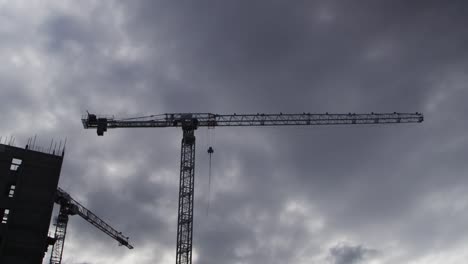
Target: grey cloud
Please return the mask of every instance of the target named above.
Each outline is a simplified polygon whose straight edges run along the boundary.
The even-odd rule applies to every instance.
[[[344,244],[338,244],[330,249],[330,255],[333,260],[333,264],[355,264],[364,263],[364,261],[373,257],[378,254],[378,251],[371,249],[366,248],[360,245],[356,246],[352,246]]]
[[[316,6],[325,3],[311,2],[290,4],[279,2],[266,6],[260,1],[213,5],[205,2],[194,5],[165,4],[143,1],[136,4],[142,12],[136,12],[135,24],[151,21],[155,24],[163,24],[167,27],[163,32],[139,26],[134,37],[147,41],[155,41],[159,38],[173,39],[175,33],[181,41],[175,43],[182,46],[163,47],[190,80],[190,86],[202,88],[205,81],[216,84],[216,90],[228,94],[230,101],[243,101],[246,110],[277,109],[277,105],[290,108],[293,101],[301,109],[312,104],[313,109],[325,108],[323,103],[338,97],[336,93],[355,94],[362,99],[350,105],[352,111],[371,107],[390,110],[390,105],[381,106],[396,100],[417,107],[424,99],[423,82],[414,76],[426,71],[434,57],[427,54],[433,47],[427,48],[414,45],[427,37],[421,34],[415,36],[406,24],[418,26],[420,18],[424,18],[425,11],[410,9],[384,4],[342,6],[334,3],[330,9],[337,13],[335,21],[329,25],[315,25],[310,21]],[[386,38],[393,40],[399,48],[396,52],[407,54],[404,60],[395,60],[392,54],[377,63],[367,62],[362,58],[372,42]],[[395,86],[412,91],[402,98],[393,91]],[[405,17],[392,15],[399,7],[409,13]],[[409,60],[423,60],[418,69],[410,66]],[[438,45],[434,41],[427,45]],[[440,25],[440,31],[446,30]],[[375,99],[367,101],[366,97]],[[370,104],[364,107],[363,103]]]

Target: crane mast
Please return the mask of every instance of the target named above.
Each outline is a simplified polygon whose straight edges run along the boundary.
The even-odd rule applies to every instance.
[[[49,264],[60,264],[62,260],[63,250],[65,240],[68,221],[70,215],[78,215],[111,237],[119,243],[119,245],[123,245],[132,250],[133,246],[129,244],[128,237],[123,236],[122,233],[117,231],[93,213],[71,197],[71,196],[60,188],[57,189],[55,202],[60,205],[59,214],[57,218],[55,234],[55,242],[53,246]]]
[[[181,150],[181,156],[179,192],[178,214],[177,237],[176,263],[191,263],[192,255],[193,218],[194,194],[194,184],[195,176],[194,178],[195,166],[195,140],[194,131],[195,127],[191,126],[187,126],[183,128],[183,134]]]
[[[124,119],[111,116],[97,116],[89,113],[82,118],[83,128],[88,129],[93,128],[97,130],[97,134],[101,136],[110,128],[139,128],[162,127],[182,127],[183,135],[181,147],[180,180],[179,189],[176,264],[192,264],[193,215],[195,168],[195,137],[194,132],[198,127],[237,126],[299,126],[322,125],[343,125],[376,124],[421,123],[425,119],[421,113],[395,113],[380,113],[358,114],[353,113],[343,114],[313,114],[309,113],[291,114],[234,114],[190,113],[171,113]]]

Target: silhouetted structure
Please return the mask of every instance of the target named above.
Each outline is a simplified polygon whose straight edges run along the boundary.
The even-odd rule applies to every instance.
[[[312,114],[308,113],[296,114],[232,114],[224,115],[208,113],[176,113],[156,115],[123,119],[111,117],[99,116],[90,113],[81,119],[85,129],[92,128],[97,129],[98,136],[102,136],[109,128],[126,128],[179,127],[183,130],[181,153],[179,195],[179,202],[177,235],[176,264],[192,264],[193,217],[194,197],[195,163],[195,130],[199,127],[206,127],[211,128],[225,126],[297,126],[330,125],[385,124],[422,123],[424,118],[420,113],[395,113],[345,114]]]
[[[62,260],[64,244],[65,240],[68,222],[70,215],[78,215],[115,240],[121,245],[123,245],[132,250],[133,246],[129,244],[128,237],[125,237],[122,233],[117,231],[93,213],[71,197],[70,195],[60,188],[58,187],[55,202],[60,205],[59,215],[57,217],[55,234],[54,238],[55,242],[53,246],[49,264],[61,264]]]
[[[48,237],[48,232],[64,154],[63,148],[57,153],[51,148],[49,153],[33,150],[27,146],[24,149],[8,145],[0,144],[0,217],[1,221],[0,228],[0,264],[41,264],[48,246],[54,242]]]

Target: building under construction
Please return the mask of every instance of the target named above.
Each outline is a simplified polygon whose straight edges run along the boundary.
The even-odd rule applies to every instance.
[[[49,153],[35,150],[27,146],[24,149],[8,145],[0,144],[0,217],[1,221],[0,228],[0,264],[41,264],[49,245],[53,243],[48,236],[48,232],[60,175],[64,153],[63,149]]]

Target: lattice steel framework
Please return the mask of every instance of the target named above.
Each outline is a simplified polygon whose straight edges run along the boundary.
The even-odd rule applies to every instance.
[[[64,244],[66,236],[66,231],[69,218],[70,215],[78,215],[114,239],[119,242],[119,244],[133,250],[133,246],[129,244],[128,237],[125,237],[122,233],[117,231],[93,213],[71,197],[71,196],[60,188],[58,188],[55,202],[60,205],[59,214],[57,218],[55,234],[55,242],[53,246],[50,260],[50,264],[61,264]]]
[[[50,264],[59,264],[61,263],[63,251],[64,243],[66,235],[67,226],[69,218],[69,208],[66,206],[61,206],[59,212],[56,223],[55,236],[55,242],[52,248],[52,251],[50,260]]]
[[[109,116],[98,117],[92,114],[83,117],[82,121],[84,128],[96,128],[99,136],[103,134],[109,128],[125,128],[148,127],[183,127],[187,120],[191,119],[196,120],[198,127],[235,126],[281,126],[326,125],[365,124],[381,124],[404,123],[420,123],[425,119],[421,113],[394,113],[380,113],[358,114],[354,113],[342,114],[331,114],[327,113],[321,114],[306,113],[294,114],[230,114],[226,115],[222,114],[202,113],[172,113],[133,118],[119,119]]]
[[[194,187],[195,157],[195,141],[194,130],[191,126],[183,129],[183,136],[181,150],[180,179],[179,194],[178,215],[177,238],[176,263],[181,264],[188,264],[192,263],[192,248],[193,226]]]
[[[395,113],[380,113],[358,114],[353,113],[343,114],[331,114],[327,113],[321,114],[302,113],[296,114],[240,114],[224,115],[208,113],[172,113],[124,119],[111,116],[97,116],[89,113],[81,119],[85,129],[93,128],[97,129],[97,133],[100,137],[110,128],[135,128],[166,127],[182,127],[183,133],[181,157],[178,218],[176,264],[192,264],[193,212],[194,188],[195,144],[194,130],[200,127],[233,126],[299,126],[322,125],[344,125],[420,123],[425,119],[421,113]]]

